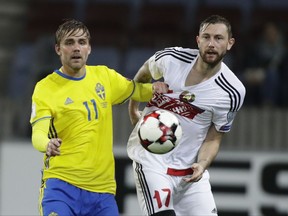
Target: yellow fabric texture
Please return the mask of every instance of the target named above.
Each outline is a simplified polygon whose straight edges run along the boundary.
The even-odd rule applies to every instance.
[[[115,194],[116,190],[116,186],[114,172],[113,139],[112,124],[112,105],[119,104],[124,102],[131,97],[135,100],[142,101],[149,101],[152,96],[152,84],[139,84],[126,78],[105,66],[86,66],[86,73],[84,77],[78,78],[69,77],[59,71],[54,72],[36,84],[32,98],[32,112],[30,122],[33,128],[32,133],[32,138],[33,146],[41,152],[45,152],[49,138],[59,138],[63,140],[60,149],[61,155],[48,158],[44,154],[43,180],[50,178],[58,178],[85,190],[103,193],[110,193]]]
[[[50,139],[49,139],[47,135],[48,133],[50,122],[50,118],[44,118],[32,127],[32,143],[35,149],[39,150],[41,152],[45,153],[46,151],[47,145]]]

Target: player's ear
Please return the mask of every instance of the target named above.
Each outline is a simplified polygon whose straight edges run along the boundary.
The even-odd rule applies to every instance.
[[[55,51],[60,57],[60,46],[57,44],[55,44]]]
[[[199,49],[199,36],[196,36],[196,42]]]
[[[88,50],[88,55],[90,55],[91,51],[91,45],[89,45]]]
[[[228,41],[227,51],[228,50],[230,50],[234,44],[235,43],[235,39],[234,38],[230,38]]]

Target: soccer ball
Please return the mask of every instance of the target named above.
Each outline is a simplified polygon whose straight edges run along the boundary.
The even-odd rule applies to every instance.
[[[176,116],[170,112],[165,110],[156,110],[145,115],[139,124],[138,130],[138,134],[140,141],[141,145],[147,150],[152,153],[160,154],[164,154],[169,152],[174,149],[177,144],[178,144],[180,139],[182,135],[182,129],[180,124]]]

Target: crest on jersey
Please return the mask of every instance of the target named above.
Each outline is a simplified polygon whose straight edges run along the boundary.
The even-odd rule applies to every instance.
[[[99,83],[97,83],[95,89],[96,92],[99,97],[103,100],[105,100],[105,90],[104,86]]]
[[[191,93],[188,91],[184,91],[180,94],[179,99],[182,101],[188,103],[192,103],[195,99],[195,94]]]

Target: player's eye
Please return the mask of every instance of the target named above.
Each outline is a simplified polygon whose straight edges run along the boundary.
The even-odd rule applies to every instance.
[[[65,45],[73,45],[73,41],[69,40],[67,41],[65,41]]]
[[[217,35],[216,40],[222,40],[224,38],[220,36],[218,36]]]
[[[209,40],[210,36],[205,34],[206,35],[202,35],[202,38],[207,40],[208,38]]]
[[[79,43],[80,45],[84,45],[88,44],[88,41],[86,40],[80,40]]]

